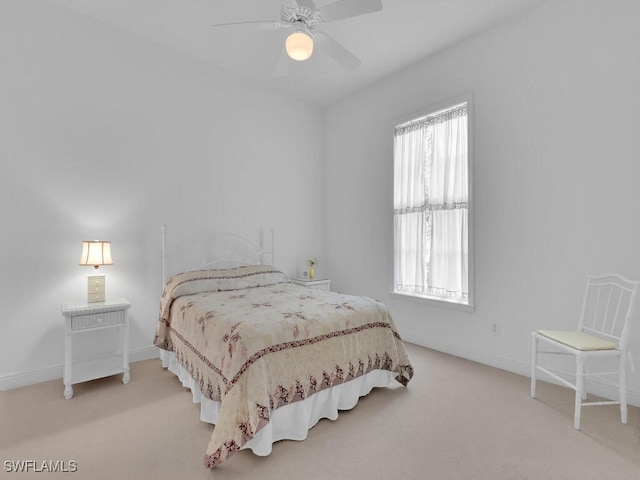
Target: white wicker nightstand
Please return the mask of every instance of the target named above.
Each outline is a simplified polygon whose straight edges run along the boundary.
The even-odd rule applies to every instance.
[[[73,397],[73,384],[104,377],[123,372],[123,383],[127,384],[130,380],[129,367],[129,328],[127,312],[131,305],[124,297],[106,302],[73,304],[67,303],[62,305],[62,313],[65,318],[65,361],[63,381],[65,386],[64,395],[67,400]],[[98,358],[80,363],[73,363],[73,354],[72,341],[75,336],[89,331],[104,330],[104,329],[119,328],[122,332],[120,336],[121,346],[117,353],[111,356]]]
[[[330,279],[322,278],[313,279],[303,278],[292,278],[291,282],[298,285],[304,286],[308,288],[322,290],[326,291],[330,291]]]

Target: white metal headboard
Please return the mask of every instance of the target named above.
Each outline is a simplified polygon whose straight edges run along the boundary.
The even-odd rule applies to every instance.
[[[275,229],[271,228],[271,251],[265,250],[263,246],[264,240],[262,231],[260,237],[261,247],[240,235],[224,232],[215,234],[207,238],[196,247],[192,246],[185,247],[180,255],[176,255],[176,264],[169,268],[169,255],[166,241],[167,225],[163,223],[161,227],[162,243],[162,275],[163,285],[165,285],[170,276],[179,272],[196,270],[220,268],[230,268],[245,265],[262,265],[266,264],[275,265]],[[267,261],[270,256],[270,262]]]

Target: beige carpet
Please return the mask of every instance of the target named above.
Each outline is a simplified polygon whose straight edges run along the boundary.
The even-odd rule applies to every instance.
[[[540,382],[538,400],[529,399],[529,379],[420,347],[407,345],[416,373],[408,388],[376,389],[352,410],[341,414],[337,421],[322,420],[303,442],[279,441],[269,457],[258,457],[247,451],[240,452],[212,472],[203,467],[202,462],[212,426],[199,422],[197,405],[192,404],[190,394],[155,360],[132,364],[132,383],[123,386],[120,376],[74,385],[74,399],[64,400],[62,380],[0,393],[0,478],[157,479],[446,479],[640,479],[640,409],[631,407],[628,426],[620,424],[617,406],[584,408],[581,433],[572,429],[573,396],[569,390]],[[19,460],[57,460],[77,462],[76,473],[6,473],[5,462]]]

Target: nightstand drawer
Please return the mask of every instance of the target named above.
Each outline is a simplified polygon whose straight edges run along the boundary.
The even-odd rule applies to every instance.
[[[88,293],[91,294],[104,294],[105,292],[105,285],[96,285],[92,286],[89,286],[88,289]]]
[[[330,286],[331,280],[327,278],[312,279],[306,278],[292,278],[291,281],[294,284],[306,287],[306,288],[325,291],[330,291]]]
[[[105,276],[103,275],[90,275],[92,276],[88,276],[88,285],[90,288],[93,287],[102,287],[104,290],[105,282]]]
[[[91,303],[104,302],[105,300],[105,293],[103,292],[101,293],[88,293],[88,302]]]
[[[95,314],[81,315],[71,317],[71,330],[78,330],[103,326],[116,325],[125,323],[125,311],[121,310],[121,311],[108,312]]]
[[[327,283],[309,284],[306,288],[312,289],[326,291],[330,291],[330,282],[325,282]]]

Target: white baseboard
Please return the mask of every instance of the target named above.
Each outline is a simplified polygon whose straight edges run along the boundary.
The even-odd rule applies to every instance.
[[[0,377],[0,391],[4,391],[17,388],[36,384],[57,379],[61,379],[63,376],[64,365],[56,365],[56,366],[25,372],[9,374]],[[157,358],[159,358],[159,349],[154,346],[149,346],[129,351],[130,363]]]
[[[531,374],[531,365],[528,363],[524,363],[474,350],[442,342],[427,338],[423,335],[408,331],[399,329],[399,333],[404,340],[411,343],[486,365],[521,375],[530,378]],[[617,389],[615,387],[595,381],[589,381],[588,388],[589,393],[600,397],[614,399],[619,398]],[[640,407],[640,392],[631,390],[628,390],[628,404],[635,406]],[[559,383],[545,375],[540,375],[539,380],[560,385]]]

